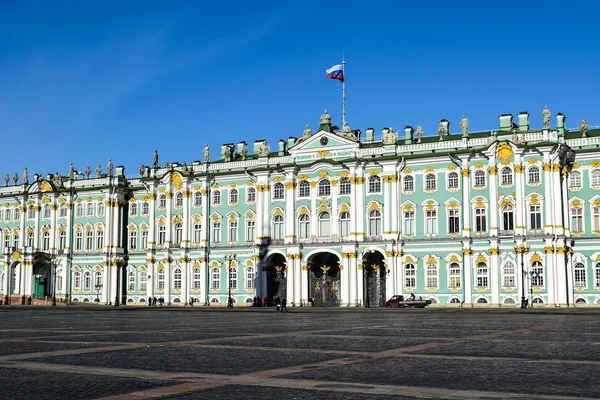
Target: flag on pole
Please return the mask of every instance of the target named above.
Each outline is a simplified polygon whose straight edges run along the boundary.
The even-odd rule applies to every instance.
[[[329,79],[337,79],[341,81],[342,82],[344,82],[344,75],[343,66],[342,64],[338,64],[327,70],[326,71],[328,80]]]

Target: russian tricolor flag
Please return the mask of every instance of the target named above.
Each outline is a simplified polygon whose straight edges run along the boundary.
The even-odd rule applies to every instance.
[[[343,65],[339,64],[338,64],[327,70],[326,71],[328,80],[329,79],[337,79],[341,81],[342,82],[344,82],[344,78]]]

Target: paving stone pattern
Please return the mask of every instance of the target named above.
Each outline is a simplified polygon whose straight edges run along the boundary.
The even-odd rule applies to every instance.
[[[273,309],[192,307],[182,308],[118,307],[76,305],[72,307],[0,307],[0,398],[15,399],[174,399],[266,399],[412,399],[416,398],[477,399],[554,399],[558,397],[600,398],[600,310],[590,309],[440,309],[408,310],[291,308],[288,314],[276,314]]]

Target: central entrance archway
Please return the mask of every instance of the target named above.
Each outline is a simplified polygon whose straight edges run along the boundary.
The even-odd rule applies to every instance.
[[[274,298],[279,296],[279,299],[286,297],[287,291],[287,272],[286,259],[282,254],[274,253],[267,257],[266,267],[267,283],[267,305],[272,306],[274,305]]]
[[[383,255],[377,251],[372,250],[364,252],[362,261],[363,267],[363,295],[364,293],[363,304],[367,307],[382,307],[386,300],[386,285],[387,269],[385,265],[385,261]]]
[[[332,253],[324,252],[313,254],[308,260],[308,287],[309,298],[313,305],[317,307],[333,307],[340,306],[340,269],[339,264],[340,260],[338,256]]]
[[[45,263],[39,262],[34,265],[33,270],[33,294],[32,292],[34,298],[42,299],[46,296],[50,295],[49,291],[49,287],[50,275],[48,266]]]

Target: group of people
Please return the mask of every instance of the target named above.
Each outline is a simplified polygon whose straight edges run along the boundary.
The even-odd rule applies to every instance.
[[[148,297],[148,306],[151,306],[156,307],[158,303],[159,308],[160,307],[165,307],[166,305],[165,300],[164,302],[164,297],[158,297],[160,298],[154,297]]]
[[[287,305],[287,301],[285,296],[280,298],[278,295],[274,295],[272,301],[272,305],[276,305],[276,312],[288,312]],[[268,302],[266,298],[262,297],[255,296],[253,299],[252,307],[268,307]]]

